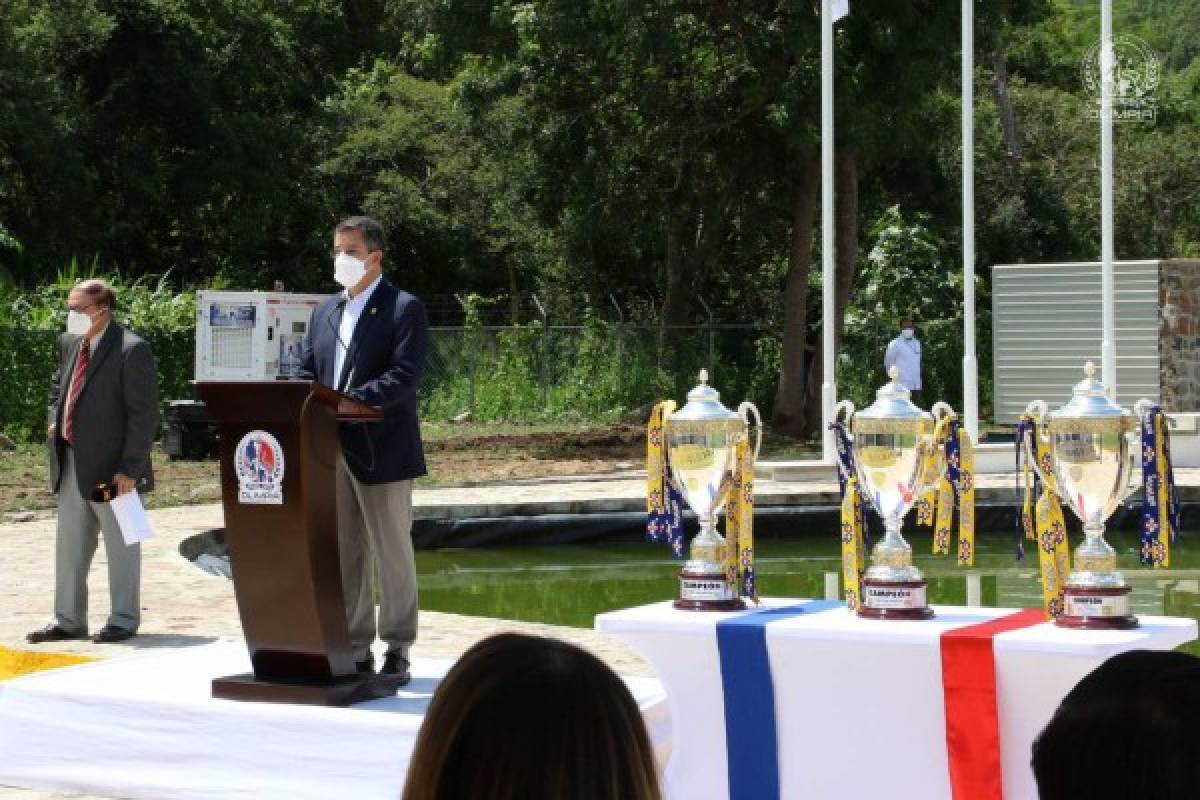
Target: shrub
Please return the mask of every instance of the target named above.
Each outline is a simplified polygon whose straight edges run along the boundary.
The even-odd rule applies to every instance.
[[[84,271],[73,261],[52,282],[24,292],[11,288],[0,290],[0,376],[0,428],[15,438],[35,440],[44,437],[47,395],[51,379],[58,366],[57,339],[65,324],[67,295]],[[120,305],[115,318],[147,340],[156,356],[159,378],[160,400],[192,396],[188,382],[193,375],[195,300],[194,291],[177,291],[165,276],[126,282],[118,272],[102,276],[112,284]]]

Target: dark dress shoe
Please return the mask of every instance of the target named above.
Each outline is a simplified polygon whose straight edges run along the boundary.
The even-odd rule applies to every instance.
[[[386,655],[380,674],[392,678],[391,683],[399,687],[406,685],[411,681],[411,676],[408,662],[396,653],[390,653]]]
[[[109,625],[104,627],[96,634],[92,637],[92,641],[96,643],[113,643],[123,641],[131,638],[135,635],[134,631]]]
[[[26,635],[27,642],[35,644],[57,641],[87,639],[87,632],[71,632],[64,629],[55,624],[51,624],[41,629],[30,633]]]
[[[357,674],[369,674],[374,672],[374,660],[373,656],[369,656],[367,659],[360,661],[356,661],[355,665]]]

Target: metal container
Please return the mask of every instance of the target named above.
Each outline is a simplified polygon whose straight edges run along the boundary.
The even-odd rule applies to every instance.
[[[1040,463],[1026,439],[1026,454],[1043,481],[1067,504],[1083,524],[1085,542],[1075,551],[1072,569],[1064,590],[1065,611],[1059,623],[1074,627],[1133,627],[1137,620],[1128,613],[1128,585],[1116,566],[1116,553],[1104,538],[1105,522],[1131,490],[1132,465],[1129,434],[1137,429],[1136,416],[1110,401],[1103,383],[1095,378],[1096,368],[1090,360],[1084,367],[1086,378],[1074,386],[1071,400],[1057,410],[1047,413],[1045,403],[1039,399],[1030,403],[1027,411],[1043,428],[1050,456],[1049,463]]]
[[[939,479],[945,468],[944,458],[929,458],[935,451],[935,416],[912,404],[909,390],[897,381],[899,371],[893,366],[889,373],[891,381],[877,391],[875,403],[857,413],[848,401],[839,404],[838,414],[847,415],[860,491],[884,522],[885,535],[872,550],[871,563],[864,576],[863,602],[859,610],[860,615],[872,617],[925,618],[932,616],[925,599],[925,583],[919,570],[912,562],[912,550],[901,534],[903,519],[922,493]]]
[[[761,443],[761,422],[756,407],[746,401],[734,412],[721,404],[719,392],[707,384],[707,370],[701,370],[698,384],[687,395],[687,403],[667,419],[664,426],[670,475],[686,502],[699,518],[700,532],[691,542],[689,556],[681,573],[681,601],[677,605],[690,608],[743,608],[725,568],[729,561],[729,542],[716,531],[716,515],[724,505],[732,482],[736,445],[748,437],[752,414],[758,431],[754,452],[756,460]]]

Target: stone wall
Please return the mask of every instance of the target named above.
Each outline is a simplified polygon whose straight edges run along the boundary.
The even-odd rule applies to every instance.
[[[1164,408],[1171,412],[1200,412],[1200,261],[1178,259],[1160,261],[1159,280],[1159,302],[1161,310],[1159,345],[1160,369],[1160,396]]]

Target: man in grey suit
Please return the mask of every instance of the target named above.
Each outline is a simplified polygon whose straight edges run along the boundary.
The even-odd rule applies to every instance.
[[[110,484],[118,494],[153,488],[150,452],[157,423],[157,380],[154,359],[147,343],[112,320],[117,301],[110,287],[101,280],[83,280],[69,293],[67,333],[60,338],[60,368],[52,379],[48,402],[48,431],[51,488],[58,493],[54,619],[49,625],[26,636],[31,644],[88,637],[87,600],[87,574],[98,543],[98,531],[104,532],[112,609],[106,625],[91,638],[98,643],[123,641],[135,635],[140,622],[140,544],[126,545],[109,505],[92,501],[97,485]]]

